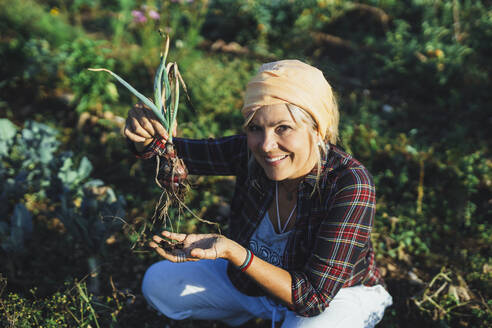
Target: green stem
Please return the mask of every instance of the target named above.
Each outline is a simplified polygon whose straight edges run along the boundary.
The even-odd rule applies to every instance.
[[[111,71],[106,69],[96,69],[90,68],[87,70],[98,72],[98,71],[102,71],[106,72],[110,74],[114,77],[124,86],[131,92],[141,101],[147,106],[151,109],[161,122],[163,124],[167,126],[168,125],[166,120],[162,114],[157,109],[155,105],[147,98],[142,94],[135,89],[123,79],[119,76]]]
[[[164,56],[161,56],[161,60],[154,79],[154,99],[157,110],[160,111],[162,106],[161,95],[162,92],[161,87],[161,82],[163,70],[165,69],[165,60]]]
[[[171,119],[170,120],[170,124],[172,130],[175,124],[178,110],[179,101],[180,89],[179,87],[178,70],[177,64],[175,64],[174,67],[175,87],[175,101]],[[169,139],[171,143],[172,141],[172,133],[170,133]]]

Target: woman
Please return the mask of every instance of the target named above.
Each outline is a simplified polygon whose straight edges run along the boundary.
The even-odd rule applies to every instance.
[[[370,237],[375,209],[375,190],[371,176],[363,165],[336,146],[338,131],[338,109],[330,86],[318,69],[297,60],[284,60],[263,65],[247,86],[242,113],[245,119],[245,135],[205,140],[174,139],[178,154],[184,161],[190,174],[213,175],[236,175],[236,185],[231,205],[230,232],[227,236],[218,235],[162,233],[164,237],[184,243],[183,250],[167,251],[160,247],[162,236],[154,236],[150,246],[167,261],[158,262],[149,268],[144,278],[142,289],[147,301],[160,312],[173,319],[197,319],[220,320],[234,327],[257,317],[283,322],[281,327],[373,327],[382,317],[385,308],[393,302],[383,286],[383,282],[375,263]],[[137,107],[129,112],[125,134],[144,158],[164,154],[167,133],[148,109]]]

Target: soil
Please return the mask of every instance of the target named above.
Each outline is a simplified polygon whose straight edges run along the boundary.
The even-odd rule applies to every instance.
[[[160,243],[161,248],[162,248],[167,252],[171,252],[174,250],[181,250],[184,248],[184,244],[182,242],[178,243],[172,243],[166,240],[162,240]]]

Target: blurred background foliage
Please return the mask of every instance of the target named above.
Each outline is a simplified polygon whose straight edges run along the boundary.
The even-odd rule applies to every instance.
[[[147,226],[160,192],[153,182],[154,162],[139,161],[129,152],[121,133],[126,112],[137,100],[107,75],[88,72],[87,67],[103,67],[113,70],[150,97],[154,74],[163,45],[158,29],[171,36],[170,60],[178,62],[191,99],[181,98],[178,133],[181,137],[204,138],[241,133],[240,109],[245,85],[262,62],[295,57],[321,68],[337,94],[341,110],[341,145],[366,165],[373,174],[378,192],[377,216],[373,235],[378,261],[395,303],[387,312],[380,327],[484,327],[492,325],[491,194],[491,91],[492,13],[490,0],[369,0],[361,1],[315,0],[296,1],[282,0],[0,0],[0,252],[3,260],[0,264],[0,325],[15,327],[44,326],[48,327],[103,326],[122,327],[166,325],[174,327],[224,327],[219,322],[177,322],[159,317],[147,308],[138,288],[146,267],[159,259],[142,244],[160,226]],[[225,230],[228,204],[234,182],[230,177],[197,177],[186,202],[198,216],[219,221]],[[171,213],[182,232],[214,230],[174,208]],[[258,320],[247,325],[266,328],[270,323]]]

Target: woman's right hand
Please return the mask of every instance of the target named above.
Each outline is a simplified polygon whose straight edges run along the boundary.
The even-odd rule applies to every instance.
[[[138,102],[130,111],[129,110],[124,130],[124,135],[130,140],[134,142],[137,151],[142,151],[155,137],[161,137],[165,140],[168,140],[168,133],[158,119],[151,109]],[[174,126],[173,136],[176,134],[176,130]]]

